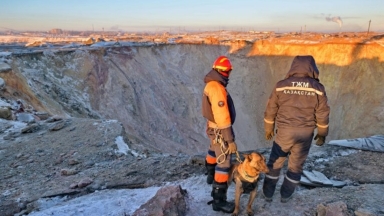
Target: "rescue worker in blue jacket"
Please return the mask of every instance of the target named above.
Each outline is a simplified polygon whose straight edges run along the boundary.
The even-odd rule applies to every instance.
[[[204,78],[205,86],[202,99],[202,114],[207,120],[207,127],[206,132],[211,142],[206,157],[207,179],[207,183],[212,185],[212,189],[211,196],[213,197],[212,206],[214,211],[222,211],[228,213],[232,213],[234,210],[234,203],[228,202],[226,200],[227,189],[228,189],[227,183],[229,176],[229,172],[231,164],[231,154],[237,152],[237,146],[235,142],[235,137],[232,126],[236,118],[235,108],[231,97],[226,88],[229,80],[229,76],[232,70],[232,65],[229,59],[225,56],[220,56],[214,61],[212,68]]]
[[[288,165],[284,180],[280,190],[281,198],[281,202],[286,202],[291,198],[294,193],[296,186],[299,182],[302,174],[304,164],[309,152],[316,127],[318,132],[314,138],[318,146],[323,145],[328,134],[328,128],[330,108],[327,102],[327,97],[325,89],[319,80],[319,71],[312,56],[296,56],[293,60],[291,67],[285,78],[276,84],[269,98],[264,115],[264,121],[265,137],[268,141],[273,139],[275,125],[276,127],[276,135],[267,165],[270,171],[265,176],[263,187],[263,192],[264,198],[268,201],[272,201],[279,175],[285,161],[288,156]]]

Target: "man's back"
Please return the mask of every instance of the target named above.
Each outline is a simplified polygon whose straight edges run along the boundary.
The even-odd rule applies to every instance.
[[[329,107],[327,103],[327,98],[324,86],[319,81],[316,75],[310,76],[311,74],[315,74],[311,68],[311,57],[301,59],[301,61],[294,61],[285,79],[278,82],[273,90],[268,102],[265,113],[265,119],[272,121],[274,120],[278,128],[289,128],[296,127],[300,128],[304,127],[309,128],[315,128],[318,121],[328,124],[329,112]]]

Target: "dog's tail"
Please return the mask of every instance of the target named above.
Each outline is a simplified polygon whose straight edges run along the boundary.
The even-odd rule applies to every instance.
[[[212,201],[207,202],[207,205],[211,205],[214,201],[215,200],[210,200]]]

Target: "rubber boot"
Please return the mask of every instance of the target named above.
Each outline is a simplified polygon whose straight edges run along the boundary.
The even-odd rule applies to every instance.
[[[213,198],[212,206],[214,211],[221,211],[227,213],[231,213],[233,212],[235,207],[234,203],[228,202],[226,200],[226,196],[227,190],[228,188],[227,183],[218,183],[214,181],[212,187],[212,191],[211,195]]]
[[[212,184],[214,179],[215,168],[216,164],[208,164],[206,160],[205,162],[206,171],[207,177],[207,184]]]
[[[280,171],[280,169],[270,169],[268,173],[268,174],[265,175],[263,186],[263,194],[264,198],[267,202],[271,202],[274,194],[277,183],[279,179]]]
[[[288,202],[292,197],[295,191],[296,186],[298,183],[298,181],[293,180],[285,176],[284,181],[282,185],[280,190],[281,198],[281,202],[284,203]]]

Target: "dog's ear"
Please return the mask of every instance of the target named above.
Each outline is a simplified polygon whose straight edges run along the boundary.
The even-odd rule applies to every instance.
[[[258,163],[262,161],[264,161],[264,159],[263,155],[257,152],[256,153],[253,158],[256,162],[257,160],[257,164]]]
[[[245,162],[245,160],[249,160],[250,155],[248,154],[243,154],[244,160]]]
[[[264,157],[265,156],[259,153],[259,158],[260,156],[258,163],[261,167],[262,166],[264,165],[265,167],[266,163],[266,158]]]
[[[262,154],[257,152],[258,160],[259,161],[264,161],[265,159],[265,158]]]
[[[265,161],[266,163],[266,159],[264,155],[261,155],[264,162]]]

